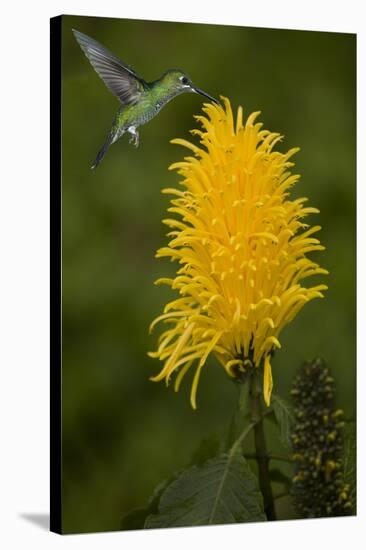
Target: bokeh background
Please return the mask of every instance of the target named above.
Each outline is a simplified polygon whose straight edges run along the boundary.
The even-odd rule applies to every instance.
[[[131,66],[148,81],[158,78],[167,68],[181,68],[189,74],[195,84],[217,98],[221,94],[229,97],[235,110],[241,104],[246,114],[259,109],[265,128],[282,133],[286,137],[279,150],[300,146],[295,169],[302,177],[293,196],[306,196],[322,212],[309,221],[323,226],[320,237],[327,250],[316,258],[329,270],[327,298],[311,302],[281,335],[282,348],[273,361],[275,392],[286,398],[296,369],[305,360],[320,355],[327,360],[337,381],[339,406],[344,408],[348,419],[355,416],[356,355],[355,350],[355,243],[356,35],[315,32],[64,16],[62,50],[62,137],[63,377],[62,381],[63,487],[63,524],[65,532],[81,532],[119,529],[121,518],[136,507],[144,507],[157,484],[190,462],[202,438],[225,433],[237,400],[236,389],[215,361],[209,361],[202,374],[198,394],[198,410],[194,413],[189,404],[190,381],[186,379],[179,394],[148,379],[162,367],[146,353],[155,347],[157,335],[148,335],[148,326],[171,296],[169,289],[153,286],[154,279],[173,273],[174,264],[154,258],[155,250],[167,242],[162,222],[169,200],[159,192],[164,187],[177,185],[179,176],[166,170],[170,163],[182,159],[185,150],[168,142],[175,137],[189,137],[189,130],[196,126],[192,115],[200,113],[203,98],[194,94],[183,95],[170,102],[156,118],[140,129],[140,147],[136,150],[125,137],[112,147],[95,173],[89,167],[102,143],[118,105],[90,65],[73,36],[72,27],[95,38]],[[280,518],[294,517],[289,500],[277,501]],[[270,448],[278,445],[277,432],[270,431]]]

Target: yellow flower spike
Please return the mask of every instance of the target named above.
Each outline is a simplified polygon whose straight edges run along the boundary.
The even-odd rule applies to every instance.
[[[170,187],[161,191],[172,196],[169,217],[162,221],[170,229],[168,245],[159,249],[156,255],[179,263],[175,278],[159,278],[156,284],[167,284],[177,295],[151,325],[151,331],[158,322],[169,326],[158,338],[158,350],[149,355],[164,362],[163,370],[151,380],[168,382],[174,377],[174,387],[177,392],[183,378],[191,368],[195,370],[191,392],[191,405],[195,410],[197,389],[200,375],[210,355],[214,356],[230,378],[241,377],[252,368],[263,369],[263,394],[265,402],[269,406],[273,384],[270,360],[273,350],[280,347],[280,332],[310,300],[322,297],[326,285],[304,286],[304,281],[315,275],[324,275],[328,272],[308,258],[307,254],[324,249],[313,235],[321,228],[304,223],[304,218],[319,211],[305,205],[307,198],[291,199],[291,191],[301,176],[291,173],[293,162],[289,160],[300,149],[292,148],[283,154],[273,150],[282,138],[281,134],[265,130],[258,120],[259,112],[252,113],[245,119],[242,108],[233,114],[229,99],[222,97],[223,107],[205,103],[202,115],[195,117],[201,129],[192,133],[199,139],[199,146],[184,139],[173,139],[172,143],[188,148],[193,153],[168,168],[177,171],[181,178],[179,189]]]

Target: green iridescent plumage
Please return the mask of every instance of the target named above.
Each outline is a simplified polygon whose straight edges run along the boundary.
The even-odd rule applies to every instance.
[[[117,96],[122,105],[117,112],[105,142],[98,154],[92,166],[93,169],[101,162],[109,147],[127,132],[131,134],[131,141],[138,147],[139,139],[137,128],[152,119],[171,99],[183,93],[192,92],[200,94],[217,103],[218,101],[200,89],[194,86],[188,76],[179,69],[171,69],[165,72],[160,79],[149,83],[142,78],[130,67],[96,41],[78,31],[73,30],[76,39],[95,70],[112,93]]]

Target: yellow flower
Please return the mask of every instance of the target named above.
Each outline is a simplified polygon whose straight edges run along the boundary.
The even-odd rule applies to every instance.
[[[309,252],[324,249],[313,235],[320,227],[311,227],[302,221],[308,214],[317,213],[317,209],[303,206],[307,198],[291,200],[289,190],[298,180],[300,176],[291,174],[289,160],[298,149],[294,148],[284,154],[272,150],[282,136],[262,129],[262,124],[255,122],[259,112],[251,114],[244,124],[241,106],[234,121],[229,99],[223,98],[226,108],[207,103],[203,109],[207,116],[196,116],[204,129],[191,131],[200,137],[201,148],[180,138],[171,141],[189,148],[195,154],[171,166],[183,177],[181,190],[173,188],[162,191],[174,196],[168,211],[179,217],[162,220],[171,229],[169,245],[158,250],[156,257],[167,257],[180,264],[175,277],[158,279],[155,284],[166,283],[181,296],[166,305],[163,313],[151,324],[151,329],[160,321],[171,325],[160,337],[157,351],[149,355],[165,362],[161,372],[151,380],[158,381],[165,379],[167,384],[174,372],[176,392],[188,370],[195,365],[191,396],[192,407],[196,409],[196,392],[201,370],[210,354],[214,354],[231,378],[240,378],[252,368],[263,368],[263,396],[268,406],[273,385],[270,358],[275,348],[280,348],[279,333],[297,314],[306,302],[323,295],[325,284],[305,288],[301,282],[309,276],[328,272],[306,257]]]

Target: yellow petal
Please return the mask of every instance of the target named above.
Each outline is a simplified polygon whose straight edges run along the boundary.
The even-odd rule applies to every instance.
[[[194,361],[195,371],[191,395],[192,406],[196,408],[196,393],[200,372],[210,354],[214,354],[229,377],[237,377],[237,365],[244,370],[264,365],[263,393],[267,407],[270,403],[273,382],[270,361],[272,349],[281,347],[279,341],[282,329],[292,321],[307,302],[323,297],[324,285],[303,286],[302,281],[316,275],[324,275],[328,272],[307,256],[312,253],[324,249],[315,235],[321,227],[304,223],[306,217],[319,211],[307,205],[307,197],[291,198],[291,191],[301,176],[292,173],[290,158],[299,150],[295,147],[284,153],[275,150],[281,135],[264,129],[262,124],[256,121],[257,112],[244,118],[241,106],[234,114],[228,98],[222,98],[222,105],[205,104],[202,115],[195,117],[201,129],[193,131],[193,143],[178,138],[172,142],[186,147],[183,160],[169,167],[180,175],[180,186],[164,188],[163,193],[172,195],[163,224],[168,227],[167,242],[155,255],[177,263],[176,274],[159,278],[156,284],[166,284],[174,295],[151,326],[161,322],[163,327],[169,326],[158,337],[158,349],[149,356],[159,359],[164,365],[161,372],[152,379],[169,381],[176,373],[175,390],[179,389],[182,380]],[[253,363],[244,364],[250,354]]]
[[[270,400],[273,387],[272,369],[271,368],[270,361],[270,357],[268,354],[265,358],[264,363],[264,374],[263,385],[264,399],[267,406],[270,406]]]

